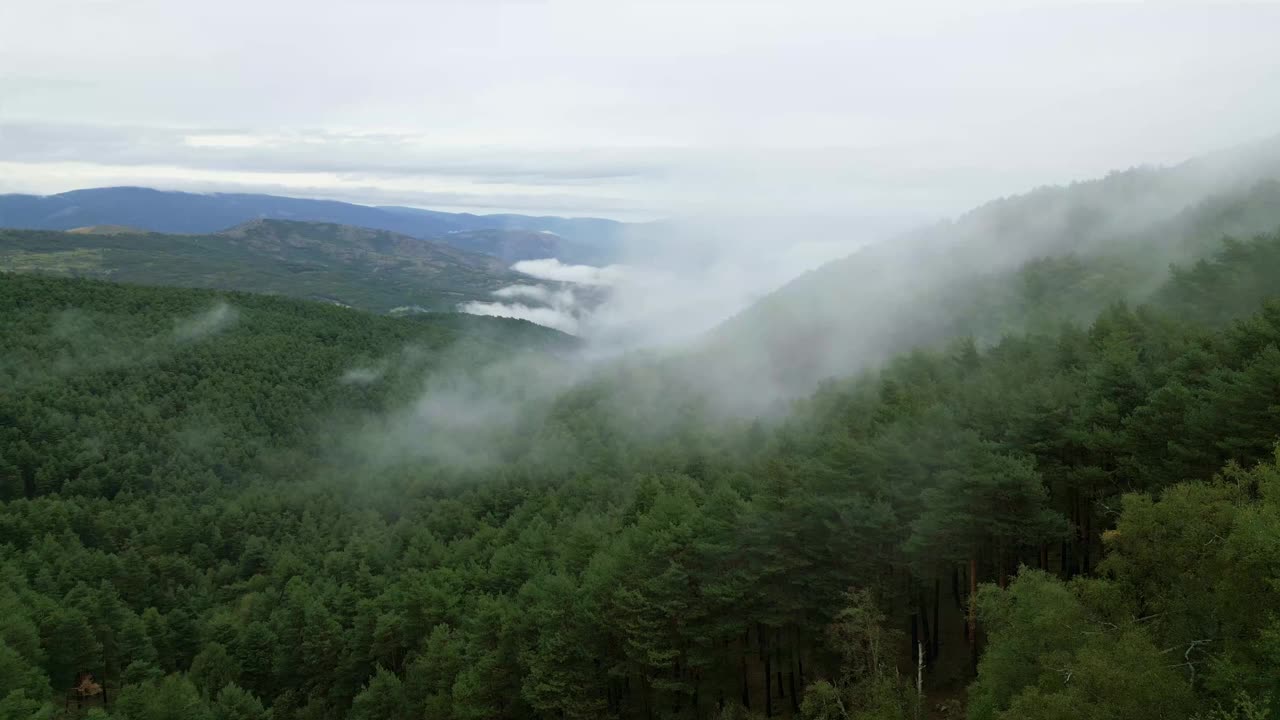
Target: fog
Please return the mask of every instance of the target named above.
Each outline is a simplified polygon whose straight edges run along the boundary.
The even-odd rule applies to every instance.
[[[216,342],[219,335],[234,329],[239,320],[239,310],[224,301],[219,301],[193,314],[173,317],[170,331],[155,329],[141,340],[126,340],[102,326],[104,312],[94,308],[67,308],[54,316],[39,343],[56,349],[53,361],[45,366],[0,362],[0,376],[5,384],[0,389],[14,390],[56,378],[66,378],[109,370],[157,365],[173,357],[187,347],[202,342]]]
[[[1216,195],[1236,193],[1263,179],[1275,178],[1280,164],[1280,139],[1249,142],[1164,166],[1118,167],[1101,176],[1060,184],[1041,182],[951,217],[922,212],[878,215],[837,214],[834,210],[793,215],[763,214],[743,199],[739,212],[680,216],[656,223],[634,225],[624,240],[619,263],[608,267],[568,266],[552,258],[517,262],[511,268],[545,284],[516,285],[495,292],[493,302],[462,305],[464,312],[522,318],[582,337],[597,356],[642,348],[675,348],[688,344],[803,274],[871,247],[864,257],[880,266],[876,277],[857,279],[880,289],[861,299],[879,314],[933,292],[945,278],[1013,269],[1036,257],[1105,251],[1110,243],[1129,241]],[[850,300],[839,296],[812,299],[814,315],[831,316],[830,304]],[[787,179],[781,168],[758,168],[781,184],[802,182],[800,177]],[[1154,262],[1156,267],[1180,258],[1171,251]]]
[[[984,341],[1018,328],[1014,318],[963,318],[975,296],[1031,259],[1164,245],[1144,258],[1153,279],[1192,237],[1196,204],[1275,175],[1276,144],[1256,145],[1280,131],[1276,41],[1280,9],[1273,4],[1078,2],[586,2],[228,2],[204,7],[140,0],[86,3],[8,3],[0,16],[0,134],[0,191],[47,193],[114,183],[200,191],[252,191],[424,208],[605,217],[633,222],[615,258],[595,266],[545,256],[512,265],[524,278],[458,310],[527,320],[577,337],[573,350],[495,358],[482,368],[455,361],[422,378],[388,415],[369,419],[351,437],[381,462],[420,455],[471,463],[542,422],[565,392],[614,377],[612,402],[636,433],[689,403],[741,418],[768,416],[828,379],[853,376],[908,350],[966,332]],[[384,381],[405,358],[356,359],[336,382],[356,388]],[[213,313],[177,330],[176,338],[200,338],[233,319]]]
[[[740,213],[734,215],[706,214],[631,226],[621,241],[619,263],[606,266],[567,265],[553,258],[517,262],[511,267],[531,280],[497,290],[489,302],[469,302],[458,306],[462,312],[525,319],[584,339],[584,352],[599,358],[639,349],[678,349],[799,275],[868,245],[886,240],[921,221],[916,217],[816,216],[762,216]]]
[[[987,288],[1006,288],[1024,264],[1042,258],[1114,256],[1136,264],[1128,287],[1080,310],[1081,318],[1113,301],[1143,302],[1164,279],[1170,262],[1190,262],[1220,235],[1199,230],[1207,222],[1221,228],[1223,215],[1238,215],[1229,230],[1245,236],[1274,229],[1280,209],[1242,212],[1252,194],[1280,179],[1280,140],[1269,140],[1167,166],[1123,169],[1089,181],[1029,189],[1020,195],[996,199],[959,216],[923,223],[906,218],[709,216],[680,219],[637,228],[619,264],[607,268],[565,267],[553,261],[520,263],[535,280],[556,281],[556,286],[518,285],[497,292],[493,302],[464,306],[464,311],[524,318],[575,334],[583,341],[572,361],[577,377],[612,377],[610,404],[628,410],[610,415],[626,421],[627,433],[644,433],[670,423],[693,403],[718,418],[776,418],[825,380],[854,377],[914,348],[943,348],[948,341],[967,336],[988,344],[1022,328],[1019,319],[977,316]],[[633,367],[638,360],[660,369],[661,381],[629,388],[636,376],[618,367]],[[604,291],[588,301],[579,296],[587,289]]]

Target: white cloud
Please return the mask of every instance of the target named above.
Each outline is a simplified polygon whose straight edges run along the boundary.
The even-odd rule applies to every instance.
[[[615,284],[623,277],[625,270],[622,266],[616,265],[602,267],[566,264],[554,258],[527,260],[516,262],[511,268],[517,272],[542,280],[592,286],[610,286]]]
[[[519,284],[505,287],[493,292],[493,296],[505,299],[526,299],[548,304],[561,304],[574,302],[572,291],[566,288],[554,290],[538,285],[531,285]]]
[[[523,303],[508,303],[473,301],[459,305],[459,311],[469,314],[522,319],[570,334],[577,334],[580,329],[579,321],[569,310],[553,307],[530,306]]]
[[[238,310],[224,302],[219,302],[207,310],[192,317],[175,321],[174,326],[174,338],[181,342],[194,342],[219,333],[231,327],[237,322],[239,315]]]
[[[65,190],[115,178],[159,187],[261,189],[378,202],[391,193],[411,204],[636,217],[771,208],[803,212],[887,210],[945,214],[1030,186],[1099,175],[1111,168],[1173,160],[1274,133],[1280,126],[1280,94],[1256,91],[1274,85],[1280,10],[1272,3],[1097,3],[982,0],[975,2],[678,2],[559,0],[543,3],[488,1],[447,3],[229,0],[213,5],[137,0],[100,1],[48,0],[0,4],[0,159],[6,190]],[[82,125],[79,135],[34,139],[14,126],[53,127],[69,118]],[[308,42],[281,45],[280,37],[306,37]]]

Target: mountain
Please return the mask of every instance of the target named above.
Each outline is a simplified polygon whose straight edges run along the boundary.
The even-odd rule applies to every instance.
[[[557,258],[570,263],[609,261],[617,255],[626,225],[615,221],[595,218],[538,217],[512,214],[483,215],[452,213],[401,207],[374,207],[335,201],[294,198],[260,194],[171,192],[138,187],[110,187],[74,191],[48,196],[13,194],[0,196],[0,227],[59,230],[105,225],[122,225],[163,233],[208,234],[255,219],[276,219],[331,223],[385,230],[423,239],[434,239],[449,244],[450,233],[479,230],[551,231],[565,239],[556,249],[564,254]]]
[[[69,460],[57,477],[32,478],[27,490],[113,492],[123,486],[182,487],[187,481],[210,482],[211,490],[239,473],[221,461],[208,462],[231,443],[243,449],[242,460],[284,437],[306,442],[313,453],[336,444],[337,427],[318,420],[340,411],[355,421],[360,411],[391,406],[420,391],[422,376],[454,362],[477,368],[519,352],[559,354],[574,347],[573,338],[526,321],[442,312],[397,318],[290,298],[192,288],[152,287],[86,279],[0,273],[0,394],[9,400],[0,411],[7,432],[12,411],[52,419],[70,410],[76,430],[46,434],[51,444],[74,443],[78,433],[91,433],[110,444],[123,441],[155,468],[168,467],[149,480],[111,473],[112,454],[96,456],[107,476],[93,472],[66,448],[42,447],[42,458]],[[0,505],[23,494],[23,483],[11,484],[10,465],[0,461]],[[84,392],[100,399],[89,404],[69,398]]]
[[[1215,236],[1276,224],[1280,183],[1257,178],[1180,195],[1162,174],[1136,173],[1005,200],[810,273],[724,328],[718,341],[759,341],[780,363],[754,369],[796,371],[816,355],[840,375],[771,418],[723,418],[702,400],[708,394],[763,395],[774,378],[738,375],[733,353],[699,360],[701,376],[674,376],[652,355],[634,354],[590,368],[575,361],[574,340],[526,322],[439,313],[394,318],[283,297],[0,272],[0,718],[70,717],[69,694],[98,718],[190,718],[507,718],[785,718],[793,720],[936,717],[994,720],[1266,718],[1278,692],[1280,475],[1275,446],[1280,410],[1280,232],[1228,241]],[[209,236],[67,234],[33,230],[69,263],[148,249],[131,271],[169,268],[172,254],[209,263],[359,268],[376,279],[398,262],[436,267],[479,257],[384,231],[263,219]],[[1141,295],[1150,300],[1136,309],[1111,301]]]
[[[330,302],[380,312],[409,308],[452,311],[461,302],[489,298],[491,292],[520,278],[497,258],[387,231],[335,224],[264,219],[255,220],[213,234],[181,235],[88,228],[76,232],[0,229],[0,270],[31,271],[70,276],[107,278],[124,282],[271,293]]]
[[[932,718],[1261,720],[1276,689],[1280,472],[1274,449],[1280,414],[1280,305],[1276,301],[1280,235],[1240,244],[1172,276],[1155,308],[1109,308],[1083,328],[1009,337],[991,347],[908,353],[878,372],[841,378],[793,406],[786,422],[716,423],[687,405],[688,394],[654,393],[646,368],[587,382],[527,412],[566,338],[527,323],[441,314],[397,319],[283,298],[0,273],[0,707],[4,718],[53,718],[86,672],[102,692],[88,715],[133,720],[169,718],[503,718],[507,720],[749,718],[906,720],[926,706]],[[1224,327],[1204,327],[1183,309],[1212,318],[1230,308],[1249,317]],[[534,374],[515,371],[507,360],[532,345]]]
[[[1043,188],[988,203],[960,217],[874,245],[796,278],[723,324],[704,342],[696,361],[716,363],[721,382],[738,383],[749,377],[762,396],[788,398],[810,391],[818,382],[882,363],[895,354],[966,335],[988,344],[1011,332],[1052,328],[1063,322],[1084,322],[1113,302],[1141,302],[1159,285],[1170,263],[1194,261],[1217,248],[1223,235],[1246,237],[1280,228],[1280,140],[1203,157],[1168,168],[1138,168],[1067,186]]]
[[[509,263],[527,260],[562,256],[562,250],[559,236],[550,231],[505,230],[487,229],[452,232],[447,237],[447,241],[450,245],[474,252],[488,254]]]
[[[146,234],[148,231],[137,228],[121,225],[96,225],[73,228],[65,232],[80,234],[110,235],[125,234]]]

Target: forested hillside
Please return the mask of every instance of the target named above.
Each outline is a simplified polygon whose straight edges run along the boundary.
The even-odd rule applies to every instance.
[[[0,498],[7,500],[53,494],[111,498],[122,492],[203,492],[261,474],[263,464],[282,452],[315,454],[334,444],[342,417],[385,409],[392,398],[418,391],[421,375],[440,367],[477,367],[520,352],[558,353],[572,347],[572,339],[528,322],[451,314],[433,314],[402,318],[380,317],[328,305],[259,295],[145,287],[0,273],[0,333],[6,339],[0,357],[0,437],[5,438],[0,459]]]
[[[271,220],[257,220],[209,235],[173,235],[115,230],[70,232],[0,229],[0,270],[108,279],[123,282],[270,293],[347,305],[378,312],[400,309],[453,311],[461,302],[490,299],[491,292],[523,277],[510,271],[499,258],[384,231],[333,224]]]
[[[1280,436],[1280,234],[1222,243],[1207,259],[1175,269],[1142,306],[1112,303],[1081,324],[1053,321],[982,344],[971,337],[897,356],[882,369],[826,383],[776,422],[716,421],[693,393],[674,395],[659,366],[627,365],[568,391],[520,430],[487,437],[494,461],[469,465],[409,456],[384,464],[349,450],[350,435],[369,417],[401,418],[395,411],[449,355],[463,368],[521,346],[554,358],[564,340],[526,324],[477,318],[393,319],[280,299],[0,275],[0,718],[60,714],[78,673],[92,671],[108,695],[96,718],[162,718],[917,718],[1272,718],[1280,707],[1280,564],[1276,443]],[[1058,278],[1053,261],[1023,267],[1023,281]]]
[[[785,398],[809,392],[822,380],[877,365],[900,353],[968,334],[984,345],[998,340],[1005,334],[1048,329],[1063,321],[1085,323],[1112,302],[1144,303],[1163,281],[1169,263],[1192,263],[1205,255],[1222,236],[1247,238],[1280,225],[1280,145],[1257,147],[1256,165],[1249,170],[1209,172],[1210,157],[1168,169],[1140,168],[1073,185],[1046,188],[989,203],[954,220],[867,248],[801,276],[726,323],[707,344],[706,353],[725,362],[721,374],[728,384],[766,377]],[[805,347],[805,353],[788,352],[792,347]]]

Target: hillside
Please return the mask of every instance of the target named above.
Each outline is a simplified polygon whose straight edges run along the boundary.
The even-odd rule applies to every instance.
[[[494,256],[509,264],[519,261],[563,256],[559,236],[549,231],[532,231],[487,229],[483,230],[457,231],[450,233],[446,238],[449,245],[473,252]]]
[[[409,308],[452,311],[460,302],[489,298],[491,292],[518,279],[500,259],[386,231],[332,224],[258,219],[218,233],[198,235],[111,232],[107,234],[0,229],[0,270],[104,278],[125,282],[248,291],[320,300],[380,312]]]
[[[641,381],[654,368],[632,367],[566,392],[548,413],[523,416],[484,393],[447,399],[477,367],[525,347],[555,362],[561,336],[520,322],[448,316],[391,319],[289,299],[2,274],[0,279],[0,664],[0,705],[11,717],[47,716],[80,671],[92,671],[111,695],[110,719],[205,718],[621,718],[770,717],[847,720],[838,708],[895,720],[941,705],[934,718],[959,718],[958,698],[974,720],[1060,720],[1087,706],[1101,719],[1254,720],[1278,685],[1274,676],[1280,477],[1274,454],[1280,379],[1280,236],[1224,244],[1204,262],[1177,269],[1143,308],[1109,307],[1084,326],[901,355],[883,369],[825,385],[776,424],[719,423]],[[468,465],[420,451],[448,427],[484,438],[485,461]],[[922,655],[923,698],[904,680]],[[665,423],[644,414],[665,407]]]
[[[387,408],[405,394],[418,392],[423,374],[459,366],[477,368],[523,352],[553,356],[574,347],[572,338],[524,321],[444,313],[391,318],[315,302],[237,292],[138,286],[89,280],[0,273],[0,333],[7,339],[0,351],[0,433],[10,440],[24,436],[30,444],[16,454],[11,444],[2,454],[0,498],[8,500],[53,492],[111,497],[122,490],[197,491],[200,483],[221,484],[262,471],[263,451],[301,443],[315,453],[334,450],[341,417]],[[78,446],[91,437],[98,451]]]
[[[766,379],[780,397],[791,397],[812,389],[819,381],[876,365],[899,352],[967,335],[989,344],[1006,333],[1049,328],[1066,321],[1085,321],[1114,301],[1140,302],[1151,294],[1171,262],[1192,261],[1211,251],[1223,235],[1246,237],[1280,227],[1280,145],[1273,143],[1254,149],[1247,163],[1237,154],[1204,158],[1167,169],[1136,169],[1069,186],[1046,188],[989,203],[955,220],[872,246],[797,278],[722,325],[706,343],[704,359],[720,363],[728,382]]]
[[[116,187],[79,190],[48,196],[0,194],[0,227],[59,230],[106,225],[127,226],[160,233],[209,234],[259,218],[329,223],[371,228],[448,243],[450,233],[475,230],[552,231],[566,239],[559,259],[568,262],[582,262],[616,255],[625,226],[615,221],[591,218],[537,217],[511,214],[479,215],[394,207],[373,207],[341,202],[256,194],[167,192],[135,187]]]
[[[708,348],[675,358],[639,355],[584,368],[571,339],[526,323],[442,314],[388,317],[286,298],[14,274],[0,277],[0,711],[16,717],[49,716],[80,672],[92,671],[110,695],[109,720],[162,720],[183,707],[183,718],[262,720],[429,718],[692,720],[735,718],[938,720],[1064,720],[1086,713],[1101,720],[1272,720],[1280,599],[1275,547],[1280,528],[1280,222],[1275,222],[1280,183],[1257,178],[1206,195],[1168,191],[1197,183],[1142,171],[998,202],[897,245],[870,249],[798,280],[763,306],[778,313],[756,327],[727,325]],[[205,238],[239,257],[366,267],[387,256],[434,264],[439,252],[412,238],[340,226],[261,221]],[[787,399],[764,416],[731,415],[766,397]],[[164,236],[57,235],[120,243]]]
[[[130,234],[145,234],[147,231],[136,228],[120,225],[96,225],[73,228],[66,231],[67,233],[101,235]]]

